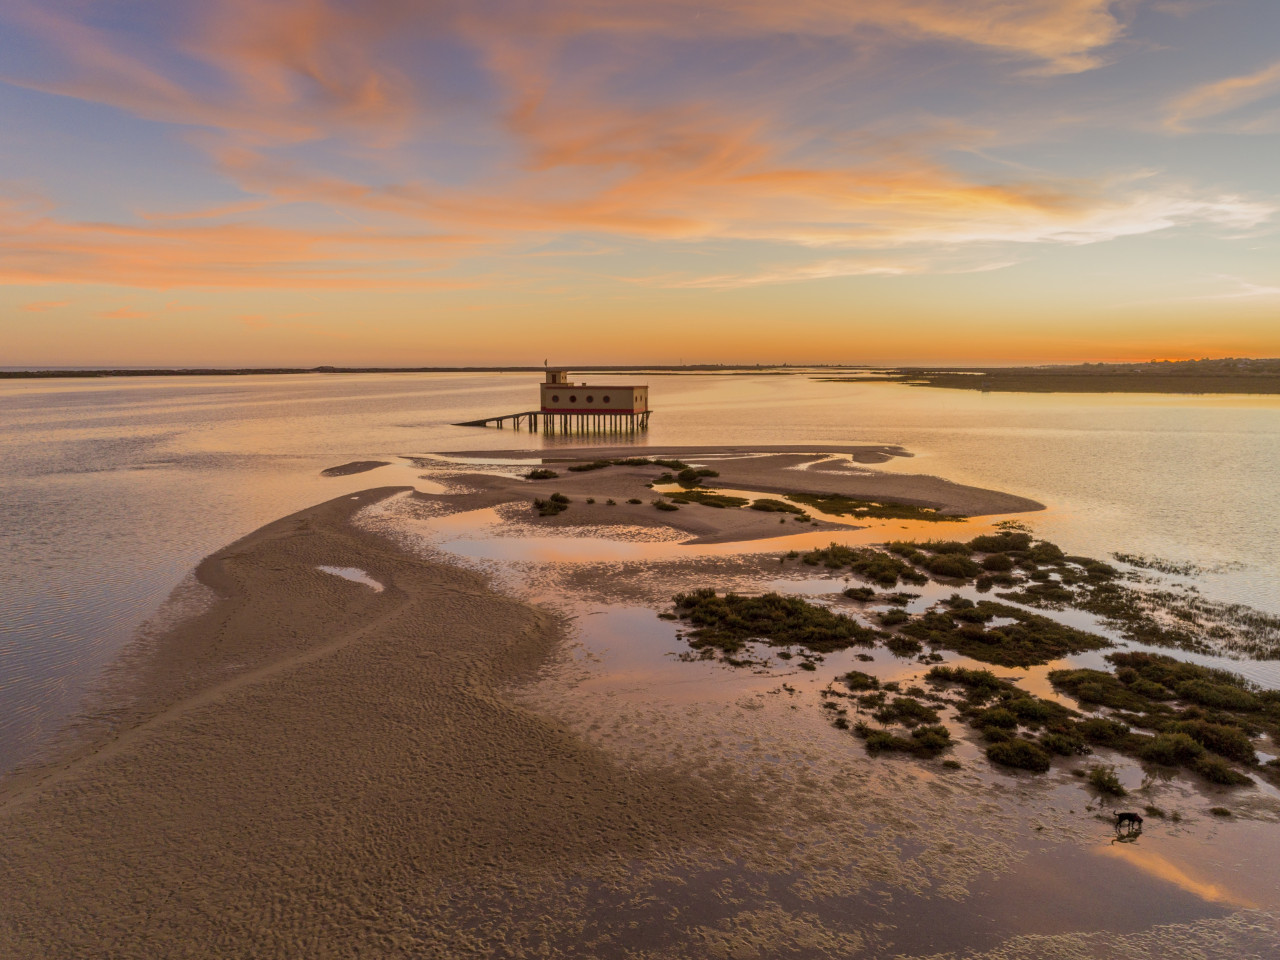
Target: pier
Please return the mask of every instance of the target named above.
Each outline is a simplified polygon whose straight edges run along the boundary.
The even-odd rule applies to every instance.
[[[649,414],[647,385],[596,385],[570,382],[567,371],[548,369],[544,383],[540,385],[541,408],[465,421],[454,425],[463,426],[506,428],[508,421],[515,430],[537,431],[541,425],[543,433],[630,434],[647,429]]]
[[[543,432],[552,434],[557,433],[634,433],[647,428],[650,411],[638,413],[564,413],[530,410],[456,423],[454,426],[507,428],[508,424],[515,430],[525,429],[530,432],[538,430],[540,423]]]

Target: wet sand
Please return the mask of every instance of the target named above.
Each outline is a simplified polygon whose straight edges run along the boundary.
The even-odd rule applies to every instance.
[[[412,558],[347,523],[354,511],[395,491],[378,490],[324,504],[265,527],[201,563],[199,579],[218,594],[210,608],[162,638],[105,737],[79,746],[55,766],[10,779],[0,800],[0,955],[10,958],[113,957],[485,956],[491,953],[470,922],[454,920],[454,899],[468,891],[497,900],[502,883],[529,883],[547,869],[640,859],[653,850],[718,836],[757,814],[742,791],[712,791],[675,774],[630,771],[554,723],[515,705],[503,691],[531,677],[561,638],[556,620],[493,592],[473,573]],[[326,562],[359,568],[386,587],[382,592],[316,570]]]
[[[955,951],[994,957],[1227,958],[1270,955],[1280,944],[1274,915],[1245,909],[1253,901],[1205,898],[1125,859],[1085,856],[1105,833],[1069,778],[990,777],[964,744],[958,773],[899,759],[870,760],[819,715],[821,677],[728,674],[713,664],[679,664],[657,651],[667,680],[651,683],[640,660],[612,679],[595,652],[581,660],[573,649],[602,618],[572,604],[533,604],[496,591],[490,578],[374,532],[362,518],[390,507],[455,513],[501,503],[518,525],[585,520],[585,503],[555,518],[529,518],[529,492],[642,489],[653,471],[614,467],[539,483],[462,471],[445,478],[458,493],[434,496],[385,487],[332,501],[272,523],[204,560],[195,573],[207,596],[203,607],[136,650],[54,763],[9,777],[0,788],[0,957],[621,957],[870,957]],[[706,537],[730,535],[733,511],[693,507],[661,515],[645,502],[654,524],[700,515]],[[782,454],[772,464],[716,462],[736,485],[804,462]],[[651,572],[646,589],[656,599],[688,584],[691,571],[678,564]],[[544,590],[563,599],[580,566],[548,565]],[[716,561],[701,573],[751,580],[753,563]],[[1114,892],[1107,933],[1076,932]],[[647,608],[632,618],[646,630],[672,634]],[[818,476],[823,492],[847,492],[846,477]],[[1066,892],[1070,908],[1055,912],[1041,903]],[[1012,895],[1023,888],[1045,891],[1032,905]],[[596,589],[608,593],[609,570],[597,567]],[[1196,819],[1176,829],[1196,844]],[[324,568],[374,580],[382,591]]]
[[[475,510],[502,506],[507,520],[551,528],[625,524],[632,526],[672,528],[690,535],[695,543],[726,543],[777,537],[784,522],[790,533],[800,528],[791,518],[754,510],[719,510],[692,504],[677,511],[656,511],[651,502],[659,496],[649,485],[666,467],[616,465],[597,470],[573,473],[568,467],[601,458],[628,456],[626,450],[592,449],[522,456],[559,473],[554,479],[526,481],[510,466],[511,475],[471,472],[468,463],[456,463],[447,495],[422,498],[450,511]],[[706,489],[744,489],[772,497],[789,493],[838,494],[868,500],[884,500],[930,508],[951,516],[991,516],[1043,510],[1043,504],[1016,495],[959,484],[931,476],[887,474],[864,468],[853,469],[847,459],[829,459],[821,448],[788,448],[788,453],[765,447],[765,453],[747,453],[732,447],[691,448],[679,447],[641,451],[644,457],[680,456],[685,462],[712,467],[720,476],[703,480]],[[531,502],[559,491],[575,502],[564,513],[541,518]],[[870,453],[896,448],[831,447],[826,454]],[[816,520],[804,530],[846,530],[848,525]],[[484,456],[495,460],[520,459],[519,452],[506,451]]]

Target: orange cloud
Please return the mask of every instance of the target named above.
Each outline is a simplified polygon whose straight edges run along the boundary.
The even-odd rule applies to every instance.
[[[44,312],[53,309],[68,306],[70,301],[35,301],[23,304],[22,309],[31,312]]]
[[[1165,126],[1172,131],[1182,133],[1189,132],[1190,124],[1239,109],[1280,91],[1280,60],[1250,74],[1226,78],[1199,86],[1174,99],[1168,106]]]
[[[467,238],[435,234],[376,232],[354,229],[343,231],[312,231],[243,223],[146,226],[64,221],[29,202],[21,205],[0,196],[0,281],[15,283],[77,282],[118,284],[152,288],[184,287],[350,289],[453,289],[474,284],[432,276],[459,249],[471,246]]]

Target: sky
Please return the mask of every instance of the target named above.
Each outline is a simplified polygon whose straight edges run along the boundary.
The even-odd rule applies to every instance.
[[[1044,363],[1280,354],[1280,2],[1270,0],[733,0],[0,0],[0,365],[408,365],[583,363]]]

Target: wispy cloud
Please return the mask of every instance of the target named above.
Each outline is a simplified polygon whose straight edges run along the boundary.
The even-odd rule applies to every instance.
[[[1280,92],[1280,59],[1273,63],[1249,74],[1229,77],[1199,86],[1178,96],[1168,104],[1165,125],[1171,132],[1188,133],[1196,123],[1237,110]]]
[[[70,302],[64,300],[60,301],[35,301],[26,303],[22,305],[22,309],[29,312],[44,312],[55,309],[68,306]]]

